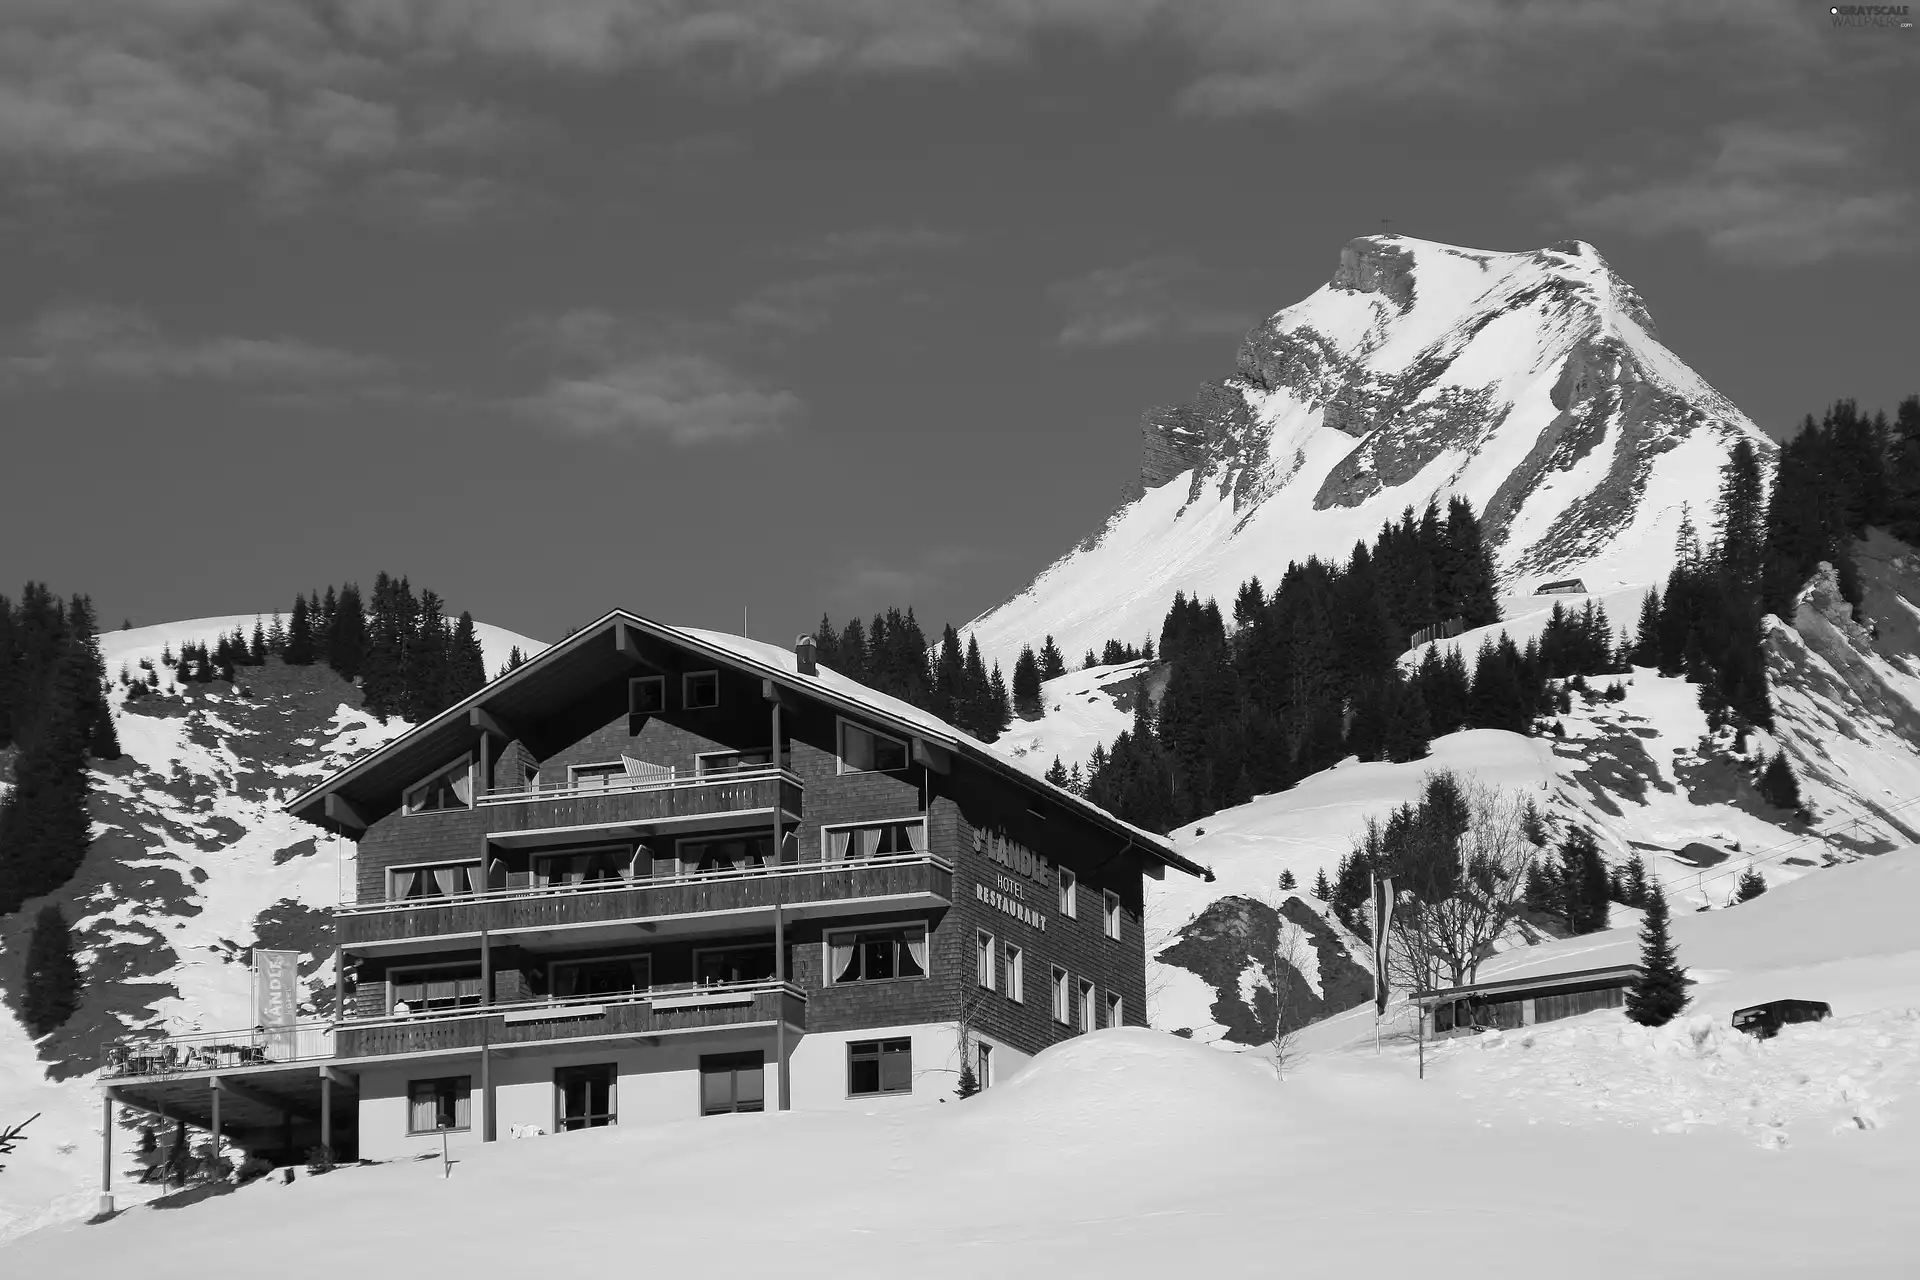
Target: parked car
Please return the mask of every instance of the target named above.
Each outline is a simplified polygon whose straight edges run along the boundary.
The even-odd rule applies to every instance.
[[[1816,1022],[1831,1017],[1830,1004],[1820,1001],[1793,999],[1782,999],[1736,1010],[1732,1016],[1732,1027],[1763,1040],[1777,1035],[1781,1026],[1791,1023]]]

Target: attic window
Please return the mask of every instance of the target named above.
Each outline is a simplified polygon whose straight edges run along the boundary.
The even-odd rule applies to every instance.
[[[717,708],[720,702],[718,672],[713,671],[687,673],[682,676],[683,688],[682,707],[687,710]]]
[[[469,807],[472,790],[472,781],[469,769],[471,756],[463,756],[458,760],[443,768],[408,790],[404,795],[403,812],[413,814],[440,811]]]
[[[656,675],[629,679],[629,713],[635,715],[648,715],[657,714],[665,710],[665,677]]]

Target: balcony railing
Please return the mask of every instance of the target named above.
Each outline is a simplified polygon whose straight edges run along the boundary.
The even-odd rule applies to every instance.
[[[104,1072],[105,1078],[159,1077],[331,1059],[334,1055],[333,1023],[309,1022],[286,1028],[199,1032],[163,1037],[135,1035],[121,1038],[110,1051]]]
[[[952,864],[930,853],[914,852],[828,862],[805,862],[739,870],[508,888],[433,898],[359,904],[335,908],[337,938],[344,947],[448,935],[477,935],[482,929],[499,932],[685,915],[825,904],[853,899],[927,896],[950,901]]]
[[[679,777],[673,775],[597,780],[591,785],[495,788],[478,797],[478,806],[491,812],[489,823],[498,835],[586,826],[683,822],[722,815],[782,811],[796,818],[802,816],[804,786],[797,776],[783,769],[768,767]]]
[[[781,1020],[802,1031],[806,1024],[806,995],[794,984],[766,981],[658,987],[638,991],[438,1010],[341,1023],[336,1031],[340,1058],[351,1058],[513,1046],[579,1039],[694,1032]]]

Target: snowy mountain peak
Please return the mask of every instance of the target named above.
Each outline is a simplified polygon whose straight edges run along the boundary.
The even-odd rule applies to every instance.
[[[1143,417],[1140,476],[1108,523],[1043,572],[1025,591],[972,624],[984,651],[1004,661],[1050,632],[1068,653],[1155,632],[1176,589],[1227,600],[1249,575],[1274,582],[1291,559],[1341,557],[1405,509],[1463,494],[1481,512],[1508,591],[1544,578],[1578,576],[1602,590],[1664,578],[1685,507],[1699,526],[1709,524],[1717,473],[1734,441],[1745,438],[1764,454],[1775,447],[1744,414],[1662,345],[1642,296],[1589,244],[1573,240],[1514,254],[1480,251],[1394,235],[1348,241],[1326,286],[1254,327],[1240,346],[1232,374],[1204,386],[1187,403],[1150,409]]]

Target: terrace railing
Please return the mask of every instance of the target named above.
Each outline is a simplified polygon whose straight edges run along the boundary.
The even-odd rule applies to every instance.
[[[341,1058],[350,1058],[519,1045],[566,1040],[716,1030],[783,1019],[792,1027],[805,1029],[807,996],[793,983],[767,980],[745,982],[662,986],[640,990],[479,1006],[469,1005],[341,1022],[337,1032]]]
[[[120,1038],[110,1051],[104,1073],[109,1078],[170,1076],[331,1059],[334,1055],[333,1023],[313,1021],[286,1027],[186,1033],[166,1036],[136,1034]]]

